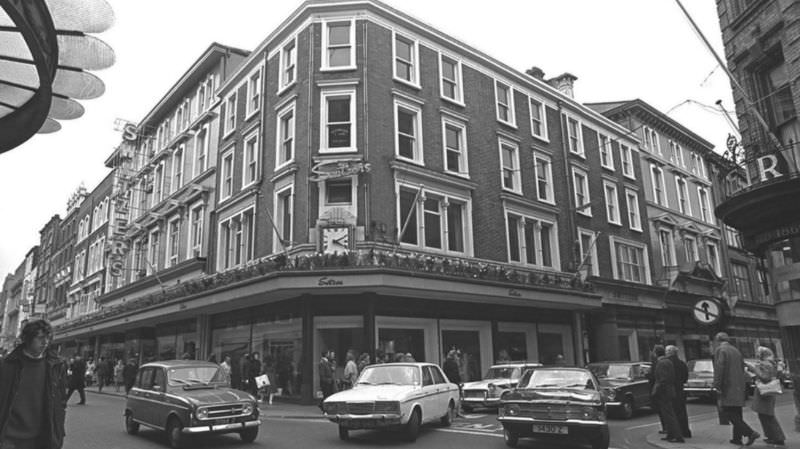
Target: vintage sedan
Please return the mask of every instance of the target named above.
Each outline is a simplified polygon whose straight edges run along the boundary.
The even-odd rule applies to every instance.
[[[256,399],[247,393],[228,387],[224,374],[217,364],[202,361],[176,360],[147,363],[139,368],[134,386],[127,397],[124,416],[126,431],[133,436],[138,432],[140,425],[166,431],[169,443],[174,448],[184,447],[188,435],[238,433],[243,441],[250,443],[257,438],[261,422]]]
[[[416,441],[421,425],[430,422],[438,422],[445,426],[449,426],[455,417],[459,404],[459,387],[449,381],[438,366],[430,363],[392,363],[368,366],[362,372],[353,388],[332,395],[323,401],[323,410],[327,418],[339,426],[339,438],[346,441],[349,437],[349,431],[357,429],[389,429],[402,430],[409,441]]]
[[[557,442],[573,442],[577,441],[590,443],[593,449],[608,449],[610,438],[604,398],[596,378],[589,369],[564,367],[541,367],[527,371],[520,380],[516,388],[504,394],[502,400],[502,406],[499,410],[498,419],[503,426],[506,446],[516,447],[520,437],[529,437]]]
[[[650,391],[650,386],[647,376],[651,368],[651,364],[644,362],[600,362],[588,364],[587,368],[594,373],[605,396],[607,406],[609,413],[613,413],[625,419],[630,419],[634,411],[643,407],[651,406]]]
[[[688,370],[688,379],[684,386],[684,391],[687,398],[699,398],[715,402],[716,394],[713,388],[714,372],[713,360],[709,359],[697,359],[687,362]]]
[[[510,362],[491,366],[482,380],[478,381],[465,383],[462,386],[462,393],[461,404],[464,411],[469,412],[476,408],[482,407],[489,408],[497,408],[500,404],[500,397],[506,391],[515,387],[515,386],[526,370],[542,365],[538,363],[518,362]]]

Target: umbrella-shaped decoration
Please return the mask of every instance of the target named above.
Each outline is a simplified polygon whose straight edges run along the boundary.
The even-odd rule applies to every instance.
[[[104,93],[105,87],[102,81],[88,71],[107,68],[114,63],[114,52],[107,44],[90,34],[103,32],[111,26],[114,20],[113,11],[105,0],[0,0],[0,153],[14,148],[27,140],[35,133],[48,133],[60,130],[59,120],[75,119],[83,115],[85,109],[77,100],[95,99]]]

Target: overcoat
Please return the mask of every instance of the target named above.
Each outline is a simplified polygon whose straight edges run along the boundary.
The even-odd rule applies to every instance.
[[[714,350],[714,380],[713,385],[718,391],[718,401],[720,406],[725,407],[741,407],[745,406],[746,391],[744,362],[741,354],[737,348],[727,342],[723,342]]]

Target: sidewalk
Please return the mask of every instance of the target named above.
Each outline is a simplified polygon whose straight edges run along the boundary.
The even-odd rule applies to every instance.
[[[664,436],[656,432],[647,436],[647,441],[650,445],[664,449],[734,449],[738,447],[728,442],[732,437],[732,427],[728,425],[719,425],[718,417],[694,422],[690,422],[693,437],[689,439],[684,443],[669,443],[660,439]],[[794,404],[786,404],[776,407],[776,415],[787,439],[783,447],[796,449],[800,448],[800,435],[794,431]],[[751,447],[755,448],[762,447],[775,448],[782,447],[767,444],[763,441],[763,432],[757,415],[748,406],[743,409],[744,420],[755,430],[762,435]]]
[[[324,419],[323,415],[318,406],[314,405],[303,405],[278,401],[274,401],[272,406],[262,403],[259,404],[262,418],[302,419]],[[104,387],[102,392],[98,391],[97,385],[85,388],[86,393],[100,394],[125,398],[124,388],[117,392],[114,386],[108,387]],[[73,397],[77,396],[76,392]]]

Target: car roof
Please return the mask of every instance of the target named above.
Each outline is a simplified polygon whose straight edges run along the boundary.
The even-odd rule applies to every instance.
[[[175,368],[180,367],[219,367],[216,363],[204,361],[192,360],[167,360],[163,361],[148,362],[140,368],[149,367]]]
[[[542,366],[542,364],[537,362],[503,362],[491,366],[490,368],[516,367],[535,367]]]
[[[412,366],[417,367],[430,366],[434,366],[439,367],[436,364],[427,362],[395,362],[391,363],[380,363],[369,365],[370,367],[381,366]]]
[[[542,366],[538,367],[535,367],[535,371],[541,371],[539,370],[548,371],[563,371],[567,370],[569,371],[573,371],[592,372],[587,369],[579,367],[569,366]]]
[[[631,361],[604,361],[600,362],[591,362],[586,366],[597,365],[650,365],[652,362],[648,362],[638,361],[637,362]]]

